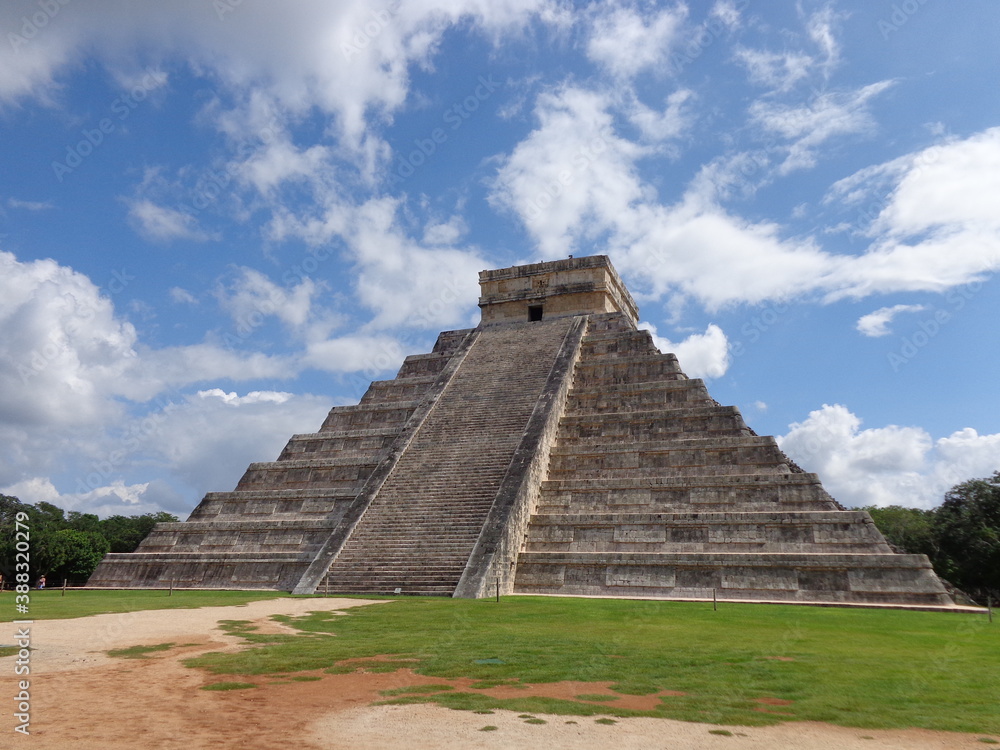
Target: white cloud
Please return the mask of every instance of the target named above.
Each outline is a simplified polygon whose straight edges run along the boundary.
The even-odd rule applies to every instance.
[[[679,5],[674,8],[664,9],[657,14],[648,18],[631,8],[618,6],[605,11],[595,19],[587,48],[588,57],[606,69],[617,78],[630,78],[645,70],[661,68],[665,65],[680,27],[687,15],[686,6]]]
[[[943,231],[954,232],[962,228],[1000,230],[1000,216],[993,198],[1000,193],[1000,128],[992,128],[962,140],[955,140],[924,150],[912,159],[908,169],[897,182],[888,204],[877,218],[872,230],[897,237],[912,237],[927,232]]]
[[[867,337],[880,337],[892,333],[888,326],[896,316],[902,313],[919,312],[926,308],[922,305],[910,305],[901,304],[890,307],[884,307],[863,316],[857,322],[856,329]]]
[[[414,352],[405,351],[397,339],[383,335],[354,334],[310,343],[303,359],[303,365],[334,373],[363,372],[373,377],[378,374],[398,367],[406,355]]]
[[[709,324],[704,334],[693,334],[681,341],[676,343],[657,335],[656,327],[649,323],[639,323],[638,329],[649,331],[657,348],[664,353],[675,353],[681,368],[689,377],[700,378],[716,378],[725,374],[730,364],[729,343],[725,333],[716,324]]]
[[[300,370],[294,355],[267,355],[260,352],[244,352],[210,343],[201,343],[157,349],[142,349],[138,360],[128,373],[129,377],[119,385],[118,391],[127,398],[139,401],[145,401],[168,389],[175,389],[197,383],[223,379],[242,381],[257,379],[291,378]]]
[[[244,180],[251,184],[262,194],[268,194],[286,182],[290,181],[308,179],[328,168],[329,149],[323,146],[315,145],[306,149],[300,149],[289,141],[283,140],[263,145],[238,167]]]
[[[223,309],[227,311],[237,326],[238,331],[251,330],[259,326],[263,318],[275,316],[291,329],[302,329],[312,316],[314,298],[323,288],[310,278],[303,278],[293,287],[284,288],[277,285],[261,272],[241,266],[237,277],[229,284],[220,284],[215,293]]]
[[[538,125],[501,160],[489,197],[494,206],[512,211],[533,238],[540,258],[561,257],[570,252],[606,252],[640,295],[694,298],[711,311],[738,302],[780,301],[820,294],[823,301],[903,291],[940,291],[982,279],[1000,265],[1000,217],[988,201],[1000,191],[1000,128],[867,169],[834,185],[824,202],[859,203],[871,185],[896,184],[873,226],[874,241],[859,254],[826,252],[815,236],[787,236],[787,228],[772,222],[746,220],[724,208],[746,165],[737,158],[706,163],[673,205],[660,202],[654,188],[640,177],[639,164],[650,148],[622,137],[614,127],[623,101],[608,93],[568,85],[539,94],[535,109]],[[815,147],[836,133],[855,132],[869,122],[864,103],[888,85],[885,81],[848,94],[828,94],[795,112],[766,105],[771,127],[790,141],[784,168],[800,166],[814,158]]]
[[[841,291],[832,296],[852,295],[858,297],[873,293],[904,290],[943,290],[981,280],[1000,267],[1000,218],[990,198],[1000,193],[1000,128],[991,128],[961,140],[956,139],[865,169],[834,184],[824,201],[829,204],[841,201],[849,205],[868,204],[867,214],[874,216],[866,230],[873,240],[868,252],[853,263],[844,265],[836,274]]]
[[[136,358],[137,335],[131,324],[116,317],[112,302],[87,277],[51,260],[20,262],[11,254],[0,251],[0,421],[8,426],[20,425],[73,427],[111,418],[120,412],[112,397],[120,392],[119,385],[128,374]]]
[[[809,76],[813,65],[813,58],[805,53],[787,52],[776,53],[765,50],[756,50],[740,46],[734,49],[734,58],[746,68],[751,82],[781,92],[790,90],[795,84]]]
[[[783,450],[807,471],[816,471],[832,496],[848,506],[892,504],[928,508],[938,505],[950,487],[967,479],[991,475],[1000,465],[1000,434],[980,435],[968,427],[936,441],[920,427],[888,427],[861,429],[861,420],[842,405],[824,405],[821,409],[811,412],[806,420],[791,425],[788,434],[777,438]]]
[[[682,134],[693,118],[684,106],[694,94],[688,89],[681,89],[668,96],[664,110],[660,111],[654,110],[636,99],[630,107],[629,118],[642,132],[645,137],[655,141],[659,141],[676,137]]]
[[[7,204],[12,208],[29,210],[30,211],[39,211],[51,209],[55,206],[50,202],[27,201],[21,200],[12,197],[8,199]]]
[[[140,199],[129,202],[129,219],[135,229],[145,238],[157,242],[168,242],[176,240],[206,241],[210,239],[218,239],[218,236],[205,232],[198,228],[195,217],[182,211],[159,205],[147,199]]]
[[[635,173],[633,162],[644,150],[617,136],[613,131],[612,100],[610,95],[570,86],[539,95],[536,108],[539,127],[518,144],[500,166],[490,199],[495,205],[512,209],[536,239],[542,257],[561,257],[574,249],[576,236],[586,237],[616,223],[623,214],[633,213],[629,205],[643,197],[643,189]]]
[[[478,272],[489,266],[476,247],[451,246],[448,241],[460,238],[463,229],[459,224],[431,225],[424,230],[426,244],[412,238],[402,225],[399,215],[405,207],[402,199],[388,197],[372,199],[360,205],[352,205],[332,197],[319,217],[302,219],[287,213],[278,215],[271,226],[272,237],[300,236],[314,246],[326,246],[334,237],[344,242],[355,267],[355,293],[361,304],[375,315],[364,327],[366,331],[386,329],[399,326],[440,330],[445,327],[468,323],[468,315],[478,300]]]
[[[197,305],[198,303],[197,299],[191,293],[184,289],[179,287],[172,287],[169,291],[170,296],[173,301],[180,303],[192,305]]]
[[[241,397],[235,392],[226,392],[218,388],[198,391],[196,395],[200,398],[205,399],[216,398],[227,404],[234,406],[266,402],[281,404],[286,402],[293,397],[292,393],[271,391],[252,391]]]
[[[0,489],[0,494],[16,497],[24,503],[35,504],[42,502],[57,504],[60,494],[56,488],[47,477],[32,477]]]
[[[834,33],[834,25],[844,16],[835,12],[831,4],[825,6],[811,15],[807,20],[806,27],[809,37],[820,50],[822,57],[820,65],[827,78],[840,59],[840,46]]]
[[[732,30],[739,26],[741,21],[741,11],[733,0],[717,0],[710,12],[711,18],[718,18],[725,25],[727,29]]]
[[[787,157],[778,169],[779,174],[787,174],[793,171],[814,166],[817,160],[816,149],[825,142],[836,136],[867,133],[874,129],[875,122],[868,110],[869,101],[893,85],[893,81],[881,81],[853,91],[823,93],[816,96],[805,106],[791,106],[765,100],[756,100],[749,109],[751,122],[762,128],[767,133],[772,133],[792,142],[787,146]]]
[[[126,273],[115,279],[104,293],[85,276],[50,260],[21,262],[9,253],[0,252],[0,485],[36,482],[23,488],[34,496],[46,496],[46,480],[68,493],[82,495],[119,479],[126,464],[159,424],[158,416],[177,394],[166,397],[163,393],[195,382],[290,377],[299,370],[294,358],[232,351],[210,344],[153,349],[142,345],[132,325],[116,316],[111,294],[121,293],[132,280]],[[89,477],[83,490],[75,485]],[[159,395],[157,404],[143,403]],[[122,461],[109,461],[112,454]],[[161,493],[164,503],[171,496]]]
[[[566,13],[550,0],[457,0],[444,4],[431,0],[419,0],[398,4],[373,5],[365,0],[302,0],[288,6],[254,0],[237,3],[180,2],[138,5],[126,0],[91,0],[85,4],[58,4],[58,14],[22,44],[8,40],[0,49],[0,100],[12,101],[23,97],[52,95],[64,70],[86,52],[94,51],[122,82],[131,74],[121,61],[133,59],[136,48],[143,49],[142,61],[153,68],[166,59],[185,59],[196,73],[210,77],[221,87],[238,94],[253,89],[262,91],[290,115],[304,114],[314,107],[335,117],[337,131],[356,148],[363,149],[369,117],[385,118],[406,102],[410,65],[428,63],[448,28],[463,22],[495,37],[503,30],[520,29],[534,19],[557,26],[566,24]],[[0,4],[0,28],[16,33],[38,5],[28,2]]]

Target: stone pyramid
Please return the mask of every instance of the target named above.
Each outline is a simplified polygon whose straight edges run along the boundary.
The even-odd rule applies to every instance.
[[[234,491],[209,493],[185,522],[158,525],[134,554],[109,554],[90,578],[90,586],[235,588],[480,597],[502,592],[696,599],[700,598],[945,607],[953,605],[925,556],[894,554],[865,511],[844,510],[826,493],[816,475],[803,472],[781,452],[774,439],[754,434],[735,407],[720,406],[700,380],[686,377],[673,354],[660,354],[647,332],[637,330],[638,308],[606,256],[592,256],[481,272],[482,320],[478,328],[441,333],[431,353],[407,357],[394,380],[374,381],[358,405],[333,408],[318,432],[293,436],[276,461],[251,464]]]

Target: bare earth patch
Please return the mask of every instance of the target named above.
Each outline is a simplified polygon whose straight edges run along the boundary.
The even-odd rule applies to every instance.
[[[537,746],[578,750],[660,748],[694,750],[713,748],[821,750],[947,750],[983,747],[980,736],[918,730],[860,730],[799,721],[765,728],[699,724],[662,719],[616,718],[614,725],[595,723],[599,717],[543,716],[545,724],[528,723],[513,712],[498,710],[488,716],[429,705],[371,705],[383,698],[381,691],[414,686],[446,683],[460,689],[504,698],[534,695],[573,700],[578,696],[616,695],[615,707],[646,710],[669,692],[639,697],[612,693],[608,683],[565,682],[524,687],[503,686],[471,690],[472,679],[444,680],[415,674],[409,668],[390,673],[360,671],[347,674],[301,673],[319,679],[301,682],[276,675],[218,677],[180,665],[181,659],[205,651],[240,647],[242,641],[218,629],[219,620],[248,620],[280,631],[284,628],[266,619],[273,614],[296,615],[318,610],[336,610],[377,603],[368,600],[278,599],[230,607],[153,611],[36,622],[33,629],[31,746],[39,750],[94,750],[247,748],[285,750],[290,747],[401,749],[510,749]],[[107,650],[168,642],[180,644],[142,659],[112,659]],[[13,656],[0,660],[0,694],[16,695]],[[204,691],[201,687],[223,679],[253,682],[257,688],[231,691]],[[19,746],[10,715],[0,727],[0,748]],[[708,733],[719,729],[731,732],[732,736]]]

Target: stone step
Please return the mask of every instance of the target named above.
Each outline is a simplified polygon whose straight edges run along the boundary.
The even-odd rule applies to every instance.
[[[327,432],[337,430],[364,429],[373,429],[391,427],[402,427],[420,402],[411,400],[387,404],[363,404],[335,407],[330,411],[319,432]]]
[[[678,511],[781,511],[785,510],[820,511],[839,510],[838,506],[822,487],[815,473],[778,473],[770,474],[709,475],[702,473],[692,473],[687,476],[641,476],[634,474],[624,477],[585,478],[567,475],[561,480],[550,478],[542,483],[536,513],[586,512],[592,510],[603,510],[623,512]]]
[[[579,388],[628,383],[643,383],[684,380],[689,379],[680,369],[673,355],[661,355],[657,356],[627,357],[612,357],[595,358],[578,363],[574,372],[574,384]]]
[[[951,602],[925,556],[893,554],[713,553],[521,552],[514,587],[515,593],[550,593],[609,596],[647,596],[661,598],[721,598],[861,604],[870,603],[926,604],[930,606],[947,606]]]
[[[711,406],[716,404],[708,394],[700,380],[688,379],[684,380],[665,381],[653,384],[648,387],[614,385],[574,388],[569,397],[566,408],[566,415],[597,414],[616,412],[647,411],[651,409],[667,410],[674,407]],[[626,387],[633,390],[618,390]]]
[[[363,430],[295,435],[288,442],[277,459],[278,461],[334,457],[339,455],[359,458],[381,457],[399,434],[399,429],[383,428],[376,430]]]
[[[814,512],[743,512],[538,514],[532,517],[525,543],[527,551],[636,552],[654,551],[662,553],[727,551],[732,552],[813,552],[887,554],[892,552],[865,511],[818,511]]]
[[[433,353],[407,356],[396,375],[396,379],[408,379],[414,377],[435,377],[443,371],[451,357],[451,352],[431,352]]]
[[[751,449],[762,448],[770,450],[778,450],[777,442],[773,437],[741,435],[726,437],[716,436],[712,437],[690,436],[679,440],[636,441],[626,445],[616,440],[597,445],[557,443],[550,452],[553,457],[581,457],[601,455],[608,456],[617,456],[634,453],[641,454],[665,453],[683,451],[714,451],[722,452],[734,449]]]
[[[400,379],[372,381],[359,403],[363,405],[372,404],[386,405],[408,401],[419,401],[436,382],[437,374]]]
[[[433,559],[435,554],[455,555],[459,563],[448,583],[454,589],[486,519],[495,495],[537,402],[572,319],[483,329],[421,426],[328,571],[331,582],[356,573],[360,564],[367,570],[381,568],[391,563],[395,553],[386,547],[405,540],[420,545],[419,560]],[[456,537],[441,534],[442,529],[458,532],[468,528],[464,546],[456,546]],[[400,535],[388,530],[408,526]],[[404,546],[398,549],[411,551],[417,548]],[[411,574],[419,575],[419,564]]]

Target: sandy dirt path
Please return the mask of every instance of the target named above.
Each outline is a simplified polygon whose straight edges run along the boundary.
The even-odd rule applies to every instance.
[[[321,609],[333,611],[377,603],[367,600],[277,599],[240,606],[150,611],[34,623],[31,684],[32,718],[30,739],[16,734],[10,710],[0,713],[0,748],[78,749],[83,750],[251,748],[258,750],[320,749],[409,750],[414,748],[507,750],[535,747],[574,750],[635,749],[694,750],[722,748],[784,750],[945,750],[986,747],[977,736],[919,730],[893,731],[862,730],[799,722],[761,728],[716,726],[659,719],[616,719],[614,724],[597,724],[594,717],[537,716],[546,723],[528,723],[513,712],[499,711],[484,715],[429,706],[372,706],[384,689],[448,681],[403,671],[387,674],[359,672],[341,675],[308,673],[315,681],[295,681],[276,675],[250,678],[257,689],[221,692],[198,689],[221,678],[181,665],[181,659],[201,653],[239,647],[241,642],[218,629],[220,619],[251,620],[270,630],[283,628],[268,619],[273,614],[297,615]],[[174,642],[175,647],[145,659],[114,659],[103,653],[110,649]],[[607,692],[606,684],[563,684],[538,686],[537,693],[567,698],[582,692]],[[12,656],[0,660],[0,697],[17,695]],[[458,689],[467,689],[468,680],[449,681]],[[728,729],[731,736],[710,733]]]

